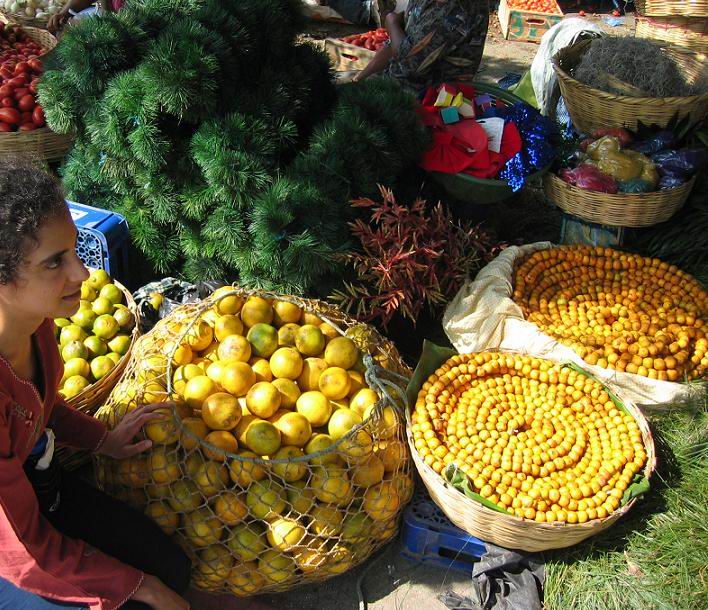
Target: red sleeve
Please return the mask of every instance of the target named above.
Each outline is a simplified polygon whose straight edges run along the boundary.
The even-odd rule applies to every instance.
[[[144,576],[142,572],[94,549],[82,541],[65,537],[52,527],[40,513],[34,491],[17,456],[13,453],[10,435],[9,414],[10,401],[7,396],[0,394],[0,549],[0,575],[22,589],[51,599],[87,606],[92,610],[114,610],[124,604],[134,593],[142,582]]]
[[[97,419],[79,411],[68,405],[58,394],[48,425],[53,431],[59,443],[80,449],[96,452],[103,443],[108,432],[106,426]]]

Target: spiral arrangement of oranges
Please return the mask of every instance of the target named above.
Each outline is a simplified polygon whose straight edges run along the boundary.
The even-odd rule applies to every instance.
[[[544,332],[571,348],[589,364],[659,380],[678,381],[703,377],[708,369],[708,341],[706,319],[708,312],[708,294],[696,280],[676,267],[654,258],[647,258],[606,248],[567,246],[537,251],[525,259],[515,272],[513,300],[521,307],[526,319],[535,324]]]
[[[625,491],[646,464],[647,453],[638,424],[624,409],[618,407],[600,383],[574,368],[537,358],[506,353],[487,352],[453,356],[429,377],[419,392],[412,417],[411,431],[416,449],[425,463],[440,473],[453,464],[468,476],[473,490],[508,513],[537,522],[581,523],[607,517],[620,506]]]

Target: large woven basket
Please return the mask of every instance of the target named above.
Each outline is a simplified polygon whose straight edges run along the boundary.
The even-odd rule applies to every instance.
[[[407,411],[407,437],[413,461],[431,497],[453,523],[468,533],[481,539],[503,547],[533,552],[570,547],[609,528],[635,505],[636,498],[632,499],[604,519],[597,519],[580,524],[556,523],[542,523],[496,511],[465,495],[427,465],[416,450],[411,429],[410,407]],[[643,474],[648,479],[656,467],[654,440],[647,420],[633,403],[620,396],[623,405],[636,421],[641,432],[647,455],[647,461]],[[613,389],[615,395],[621,394]]]
[[[668,220],[683,206],[695,183],[695,177],[676,188],[647,193],[634,194],[630,193],[610,194],[585,190],[569,184],[553,173],[548,173],[544,178],[544,190],[549,200],[568,213],[588,221],[610,226],[629,227],[648,227]]]
[[[697,18],[681,16],[658,17],[652,16],[647,17],[637,16],[636,21],[636,36],[668,43],[698,53],[704,54],[708,53],[708,17]]]
[[[581,132],[590,132],[601,127],[623,127],[635,130],[639,122],[648,125],[656,125],[665,128],[674,116],[684,117],[689,116],[691,121],[695,123],[703,119],[708,113],[708,93],[693,96],[660,98],[624,96],[608,93],[581,83],[571,76],[592,41],[585,40],[560,50],[553,58],[553,67],[558,77],[560,88],[574,126]],[[696,54],[681,49],[669,48],[664,51],[669,53],[675,60],[691,85],[706,82],[706,63]]]
[[[635,4],[638,14],[645,16],[679,16],[708,17],[708,0],[635,0]]]
[[[31,27],[46,30],[50,16],[46,16],[41,18],[31,18],[24,15],[13,13],[5,9],[6,10],[0,10],[0,15],[5,22],[9,22],[16,23],[24,27]]]

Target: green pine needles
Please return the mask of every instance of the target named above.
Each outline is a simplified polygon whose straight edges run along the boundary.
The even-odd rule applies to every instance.
[[[327,283],[341,270],[339,255],[348,247],[351,198],[375,194],[378,184],[392,184],[405,168],[416,162],[428,141],[413,99],[394,82],[381,80],[335,87],[328,59],[314,47],[295,42],[304,23],[299,0],[131,0],[119,14],[85,20],[67,30],[47,64],[39,94],[49,124],[56,132],[76,134],[75,143],[62,170],[69,197],[119,212],[127,217],[133,241],[157,273],[181,273],[190,280],[236,280],[246,285],[296,293],[328,293]]]

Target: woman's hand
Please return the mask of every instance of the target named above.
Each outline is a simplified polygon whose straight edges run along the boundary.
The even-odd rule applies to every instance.
[[[114,429],[109,431],[103,443],[98,449],[98,453],[117,459],[123,459],[128,458],[147,450],[153,445],[149,439],[134,442],[136,436],[145,424],[151,421],[162,419],[167,416],[163,413],[154,412],[160,409],[172,409],[174,405],[173,401],[160,403],[143,405],[126,414]]]
[[[145,575],[143,582],[131,599],[146,604],[156,610],[190,610],[190,604],[184,599],[168,587],[157,578],[150,575]]]
[[[62,9],[51,16],[47,24],[47,28],[49,32],[54,33],[58,32],[62,27],[70,18],[71,16],[68,11],[70,3],[67,3]]]

